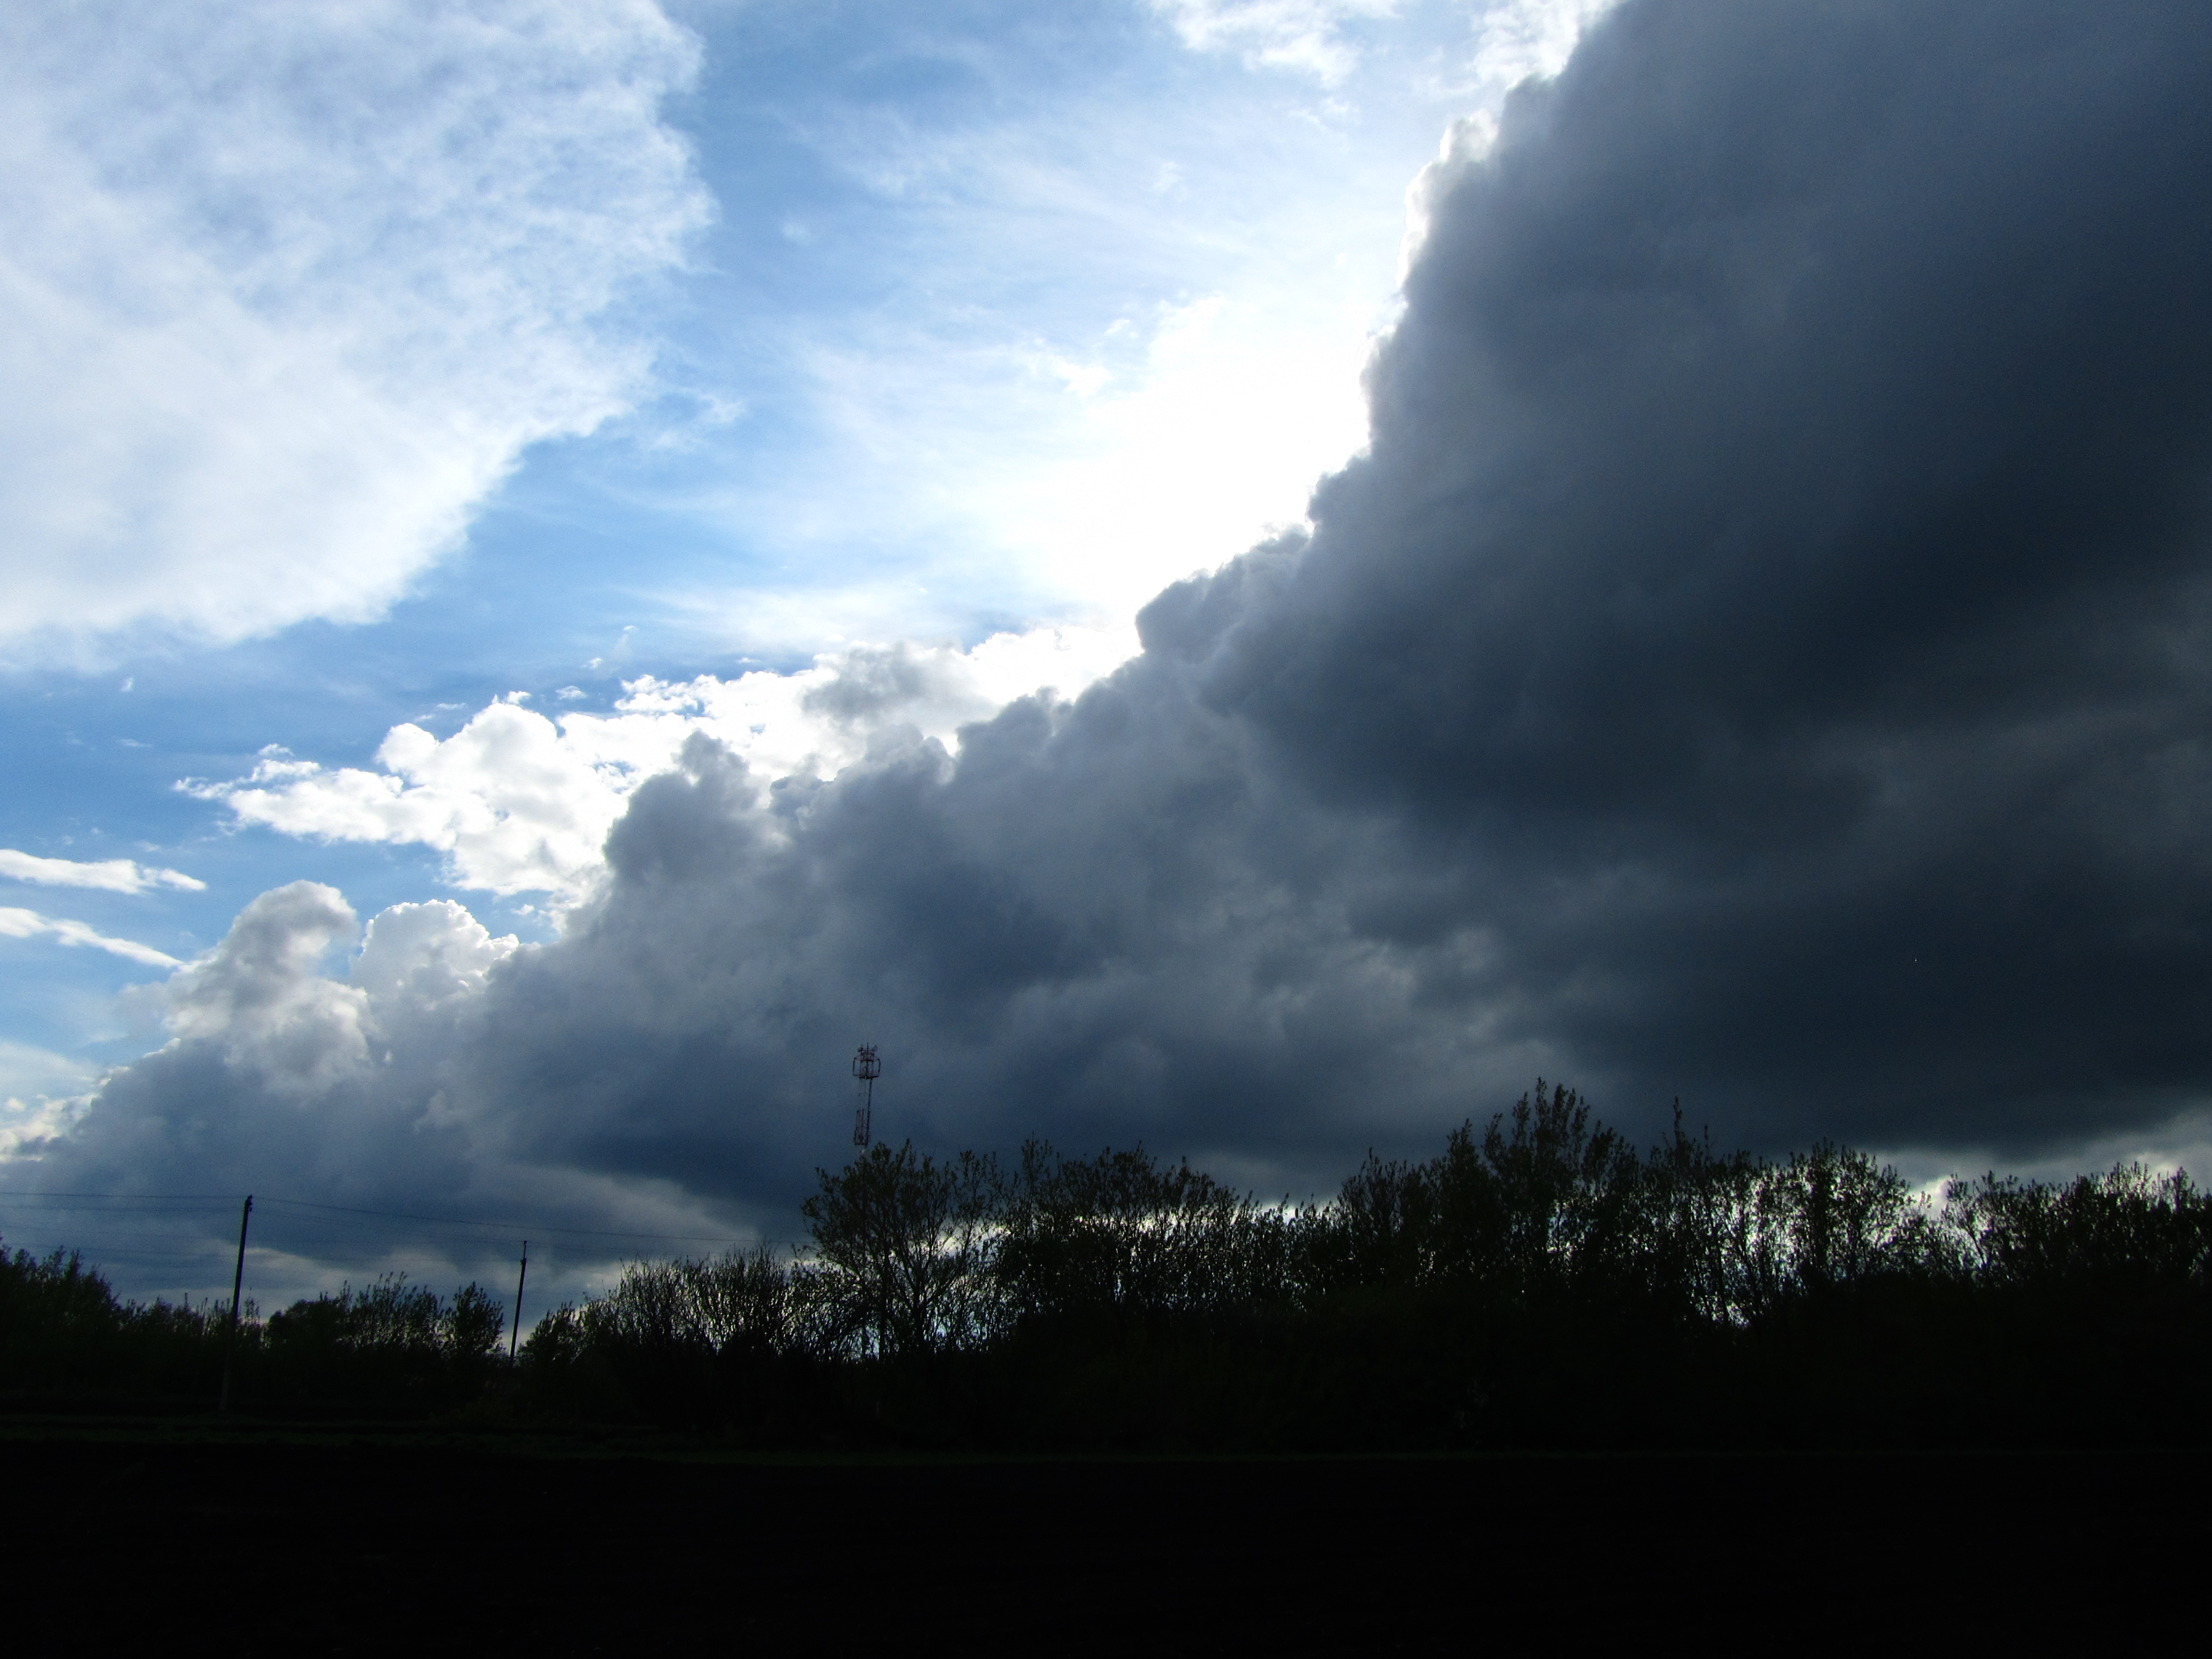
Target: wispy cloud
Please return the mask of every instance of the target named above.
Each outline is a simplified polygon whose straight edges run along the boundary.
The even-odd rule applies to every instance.
[[[145,945],[100,933],[86,923],[65,918],[51,918],[28,909],[0,906],[0,937],[27,939],[48,936],[64,945],[88,947],[149,966],[173,968],[180,965],[178,959]]]
[[[672,267],[708,210],[685,145],[659,118],[660,100],[693,75],[697,44],[647,0],[484,0],[465,7],[402,0],[306,8],[250,0],[212,12],[117,0],[85,7],[12,9],[0,22],[0,98],[11,112],[0,141],[0,475],[15,553],[0,583],[0,639],[15,656],[96,657],[103,637],[153,629],[229,641],[309,617],[368,618],[458,539],[469,514],[534,441],[592,429],[642,385],[650,348],[612,319],[637,282]]]
[[[1395,0],[1150,0],[1153,9],[1169,18],[1185,45],[1194,50],[1234,50],[1254,65],[1304,70],[1332,85],[1340,81],[1358,64],[1358,49],[1345,35],[1347,24],[1389,17],[1397,10]]]
[[[173,869],[142,866],[125,859],[84,861],[38,856],[14,849],[0,848],[0,877],[41,885],[80,888],[134,894],[161,889],[190,891],[204,890],[206,883]]]

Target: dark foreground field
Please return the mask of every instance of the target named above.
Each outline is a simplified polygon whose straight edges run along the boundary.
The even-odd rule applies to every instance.
[[[1578,1648],[1595,1638],[1686,1638],[1723,1650],[2026,1646],[2068,1629],[2124,1644],[2197,1602],[2204,1554],[2203,1455],[1479,1457],[1405,1460],[737,1461],[672,1440],[470,1438],[416,1433],[47,1422],[0,1425],[10,1552],[4,1639],[17,1655],[187,1650],[356,1654],[495,1642],[526,1652],[824,1650],[1237,1651],[1259,1644],[1363,1650]]]

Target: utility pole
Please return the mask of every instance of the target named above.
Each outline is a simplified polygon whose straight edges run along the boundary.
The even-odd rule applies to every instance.
[[[527,1256],[527,1241],[524,1240],[523,1244],[510,1344],[510,1358],[511,1363],[516,1357],[524,1285],[526,1280]]]
[[[242,1209],[222,1378],[218,1407],[219,1413],[227,1413],[229,1401],[233,1365],[240,1322],[243,1266],[246,1245],[247,1231],[253,1200],[250,1193],[245,1199]]]

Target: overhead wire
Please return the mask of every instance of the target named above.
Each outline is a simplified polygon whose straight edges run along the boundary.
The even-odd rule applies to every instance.
[[[313,1201],[274,1197],[256,1201],[328,1212],[410,1221],[434,1224],[495,1228],[532,1235],[657,1239],[669,1242],[794,1243],[798,1241],[749,1237],[736,1234],[686,1234],[641,1230],[583,1229],[535,1222],[440,1217],[325,1204]]]
[[[460,1228],[556,1243],[564,1238],[805,1250],[812,1242],[729,1233],[709,1234],[565,1226],[546,1221],[494,1218],[460,1218],[331,1204],[273,1194],[255,1194],[257,1214],[270,1206],[295,1212],[283,1231],[297,1227],[343,1229],[355,1220],[401,1222],[425,1227]],[[0,1188],[0,1199],[17,1201],[6,1206],[18,1223],[40,1216],[81,1215],[125,1218],[179,1216],[204,1206],[228,1207],[242,1200],[243,1194],[112,1193]],[[59,1246],[107,1260],[143,1264],[202,1265],[221,1254],[212,1236],[207,1249],[195,1252],[189,1246],[157,1249],[131,1247],[155,1244],[143,1228],[130,1228],[113,1247],[84,1247],[76,1240]],[[263,1231],[249,1247],[250,1255],[275,1249]]]

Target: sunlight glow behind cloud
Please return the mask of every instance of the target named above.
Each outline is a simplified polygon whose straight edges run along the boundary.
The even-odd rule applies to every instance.
[[[1558,70],[1606,0],[1518,0],[1419,19],[1419,31],[1400,39],[1389,7],[1364,3],[1155,7],[1232,89],[1223,108],[1084,100],[921,123],[866,105],[811,112],[801,134],[811,154],[899,230],[870,268],[897,296],[823,325],[794,322],[783,349],[822,447],[762,480],[702,476],[684,507],[723,518],[732,538],[773,550],[769,582],[686,580],[663,599],[708,636],[759,654],[807,654],[839,642],[1049,620],[1121,627],[1163,584],[1219,564],[1304,515],[1313,488],[1366,442],[1362,366],[1395,316],[1401,268],[1426,223],[1423,162],[1485,141],[1512,85]],[[831,262],[842,237],[827,217],[803,240]],[[1048,284],[1033,317],[998,296]],[[1362,56],[1345,45],[1359,28],[1373,33]]]
[[[1239,301],[1216,294],[1168,312],[1152,335],[1136,384],[1120,393],[1109,383],[1081,409],[1082,443],[1073,454],[1000,490],[998,501],[976,505],[999,514],[1010,539],[1043,549],[1053,586],[1115,616],[1129,617],[1166,583],[1217,563],[1282,525],[1302,522],[1313,486],[1364,446],[1368,430],[1358,379],[1380,319],[1323,299],[1296,315],[1278,295]]]

